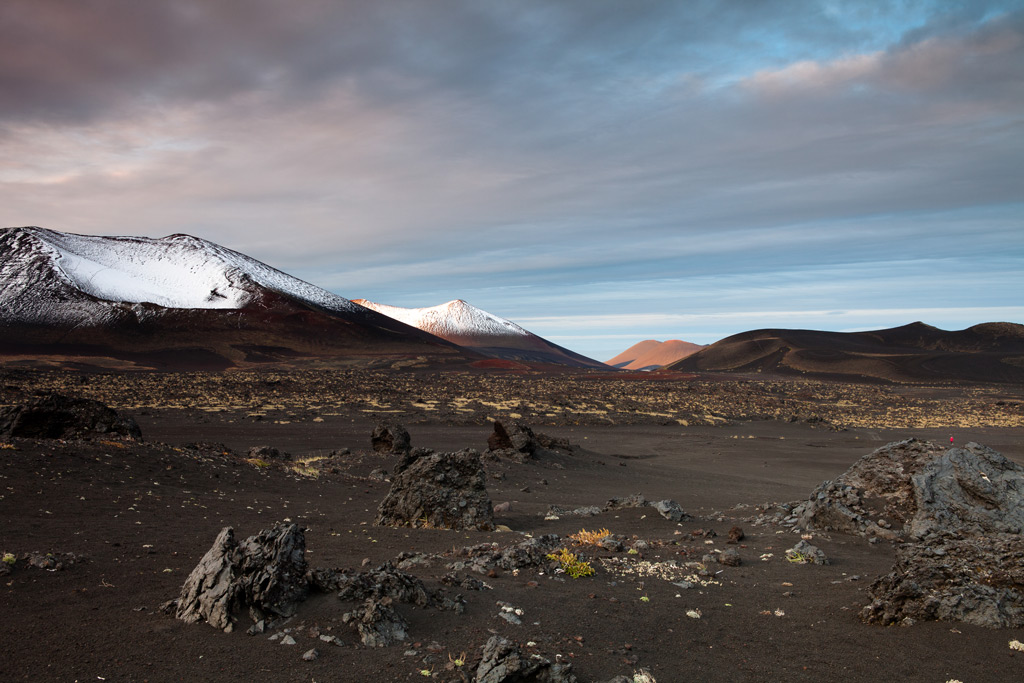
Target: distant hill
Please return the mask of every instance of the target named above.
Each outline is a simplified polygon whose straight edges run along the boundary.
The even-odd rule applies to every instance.
[[[862,379],[898,382],[949,381],[1011,383],[1024,383],[1024,325],[1005,322],[979,324],[961,331],[947,331],[919,322],[905,326],[877,331],[845,333],[804,330],[767,329],[741,333],[719,341],[686,358],[671,364],[668,369],[691,372],[726,372],[808,376],[839,380]]]
[[[275,269],[245,255],[189,235],[177,234],[162,238],[84,236],[33,227],[0,229],[0,358],[13,363],[39,361],[66,366],[80,362],[115,367],[174,369],[219,369],[277,364],[292,365],[392,362],[420,358],[436,361],[477,360],[480,356]]]
[[[381,304],[363,299],[355,299],[356,303],[458,345],[490,357],[508,360],[607,369],[606,365],[566,349],[524,329],[515,323],[482,310],[462,300],[454,300],[434,307],[418,308],[405,308]]]
[[[695,353],[705,347],[694,343],[678,340],[670,340],[662,342],[654,340],[645,340],[638,343],[607,361],[606,364],[621,369],[644,371],[653,370],[665,365],[675,362]]]

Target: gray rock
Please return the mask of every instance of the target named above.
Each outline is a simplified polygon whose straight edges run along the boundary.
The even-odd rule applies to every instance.
[[[456,453],[433,453],[411,454],[400,462],[393,477],[390,491],[379,506],[375,524],[385,526],[401,526],[489,530],[494,528],[493,506],[485,485],[485,474],[479,455],[474,451],[466,450]]]
[[[930,461],[912,478],[915,512],[909,523],[910,538],[928,539],[947,534],[980,535],[990,533],[1021,534],[1024,530],[1024,468],[991,449],[973,442],[962,448],[955,448]]]
[[[724,550],[719,554],[717,559],[718,563],[727,566],[740,566],[742,562],[738,551],[732,548],[729,548]]]
[[[862,458],[836,480],[825,482],[814,491],[809,500],[793,510],[800,527],[875,536],[894,540],[900,538],[933,539],[946,534],[1024,533],[1024,468],[991,449],[973,442],[962,448],[946,449],[936,444],[911,439],[885,446]],[[885,508],[881,511],[870,509],[869,501],[880,501]],[[881,524],[872,519],[879,519],[878,511],[882,513]]]
[[[804,564],[827,565],[830,563],[824,552],[819,548],[811,544],[804,540],[799,540],[795,546],[785,552],[786,558],[791,562],[799,564]]]
[[[905,543],[896,545],[896,561],[891,572],[874,582],[869,589],[873,601],[862,610],[861,616],[865,621],[884,624],[905,624],[927,620],[959,621],[991,628],[1024,628],[1024,544],[1018,534],[993,534],[969,538],[941,540],[941,545],[933,547],[920,543]]]
[[[554,505],[550,505],[545,515],[548,517],[552,516],[556,517],[569,516],[581,516],[586,517],[599,515],[604,511],[601,507],[595,506],[583,506],[575,508],[570,508]]]
[[[319,651],[315,648],[311,648],[302,655],[302,659],[305,661],[316,661],[319,657]]]
[[[513,451],[526,458],[533,457],[539,445],[531,428],[524,424],[514,421],[506,423],[496,420],[493,425],[493,433],[487,437],[488,451],[495,452],[502,452]]]
[[[684,519],[688,519],[689,515],[673,500],[663,500],[654,504],[655,509],[665,518],[675,522],[678,522]]]
[[[603,549],[614,552],[621,552],[625,549],[622,541],[612,536],[607,536],[600,541],[600,545]]]
[[[340,639],[335,636],[326,634],[321,634],[319,637],[320,640],[326,643],[332,644],[339,647],[344,647],[344,642]]]
[[[371,435],[371,444],[374,451],[380,453],[387,453],[404,454],[411,451],[411,439],[407,430],[401,424],[385,422],[377,424]]]
[[[75,553],[53,552],[44,553],[40,552],[30,552],[22,557],[27,567],[42,569],[49,571],[60,571],[82,562],[86,559],[84,556],[73,554]],[[4,565],[10,567],[5,563],[0,563]]]
[[[232,527],[224,527],[211,547],[186,579],[177,602],[176,617],[188,623],[206,621],[216,628],[231,630],[236,610],[247,608],[256,623],[268,616],[291,617],[308,592],[307,565],[304,557],[305,543],[303,531],[296,524],[279,524],[237,543]]]
[[[477,669],[475,679],[476,683],[509,683],[531,681],[539,683],[576,683],[577,679],[571,672],[571,664],[554,664],[544,657],[525,657],[517,643],[496,635],[490,638],[482,648],[482,660]]]
[[[522,621],[517,615],[511,612],[500,611],[497,616],[502,619],[513,625],[521,625]]]
[[[368,647],[385,647],[407,639],[408,622],[392,608],[392,599],[386,597],[378,599],[374,598],[367,599],[363,605],[350,612],[344,614],[342,618],[344,623],[355,623],[361,642]]]
[[[323,592],[337,592],[337,596],[340,600],[361,601],[386,598],[423,607],[439,603],[436,596],[417,578],[394,567],[389,561],[377,568],[369,571],[352,574],[332,570],[316,569],[310,574],[313,585]]]
[[[615,497],[608,500],[604,507],[605,511],[630,508],[646,507],[650,504],[642,494],[637,493],[622,497]]]

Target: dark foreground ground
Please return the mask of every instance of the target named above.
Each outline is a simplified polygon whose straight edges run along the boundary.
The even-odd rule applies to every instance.
[[[488,462],[488,487],[494,503],[512,503],[495,521],[512,530],[489,533],[373,527],[375,510],[390,484],[368,477],[374,469],[390,470],[396,458],[370,453],[369,435],[377,419],[389,414],[406,421],[414,445],[445,450],[486,447],[488,406],[473,406],[473,416],[412,411],[388,413],[359,404],[316,411],[296,408],[324,402],[324,396],[294,392],[263,411],[238,406],[240,396],[194,397],[199,408],[163,407],[143,379],[121,377],[124,399],[118,402],[115,380],[91,378],[81,386],[103,385],[107,402],[137,416],[145,442],[97,438],[85,442],[10,440],[0,445],[0,553],[73,553],[87,558],[57,572],[20,566],[0,580],[0,670],[6,680],[155,681],[199,680],[357,681],[472,680],[482,645],[495,632],[517,641],[529,652],[570,661],[580,681],[603,681],[647,668],[659,682],[805,680],[1007,681],[1024,679],[1024,654],[1008,648],[1009,640],[1024,640],[1024,630],[991,630],[958,623],[929,623],[887,628],[863,624],[857,616],[872,580],[891,569],[892,548],[857,537],[815,534],[812,540],[831,558],[831,566],[791,565],[783,555],[800,537],[784,527],[752,525],[761,503],[799,500],[879,445],[913,436],[948,442],[979,441],[1024,464],[1024,437],[1018,396],[942,388],[904,393],[865,388],[875,399],[848,407],[858,422],[842,430],[843,408],[797,384],[764,390],[742,383],[715,385],[714,397],[731,385],[738,405],[815,401],[828,420],[750,419],[717,407],[704,425],[669,417],[612,425],[533,412],[522,419],[582,447],[578,452],[526,463]],[[528,534],[570,534],[599,527],[650,546],[638,554],[586,550],[597,575],[573,580],[542,568],[480,576],[490,588],[476,591],[440,585],[446,559],[410,570],[431,588],[464,595],[465,614],[398,606],[411,625],[407,645],[366,649],[340,615],[353,607],[329,595],[314,596],[287,625],[298,644],[289,646],[239,630],[225,635],[205,624],[186,625],[160,612],[225,525],[243,538],[286,518],[304,526],[311,566],[357,569],[374,567],[406,551],[448,554],[483,542],[512,545]],[[549,505],[575,508],[634,493],[675,500],[695,518],[674,524],[647,507],[545,521]],[[711,583],[684,590],[672,584],[683,575],[666,573],[665,563],[700,560],[710,550],[736,547],[743,562],[739,567],[715,566]],[[245,460],[249,446],[274,445],[310,466],[258,466]],[[494,414],[531,403],[503,387]],[[48,375],[5,378],[27,390],[55,381]],[[500,601],[523,611],[521,626],[499,619]],[[921,427],[898,421],[917,400]],[[964,411],[997,411],[1001,419],[964,419]],[[725,543],[734,524],[747,533],[738,546]],[[594,403],[592,397],[563,395],[564,406]],[[316,634],[336,634],[346,645],[325,644]],[[260,397],[260,386],[249,385],[247,401]],[[303,661],[302,654],[316,646],[318,660]],[[657,404],[649,412],[670,413],[672,405]]]

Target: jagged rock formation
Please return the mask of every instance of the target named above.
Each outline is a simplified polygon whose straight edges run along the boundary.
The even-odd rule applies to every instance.
[[[490,457],[502,457],[521,462],[530,459],[541,457],[555,450],[566,452],[571,452],[573,447],[567,439],[551,437],[543,434],[535,434],[530,427],[517,421],[505,422],[495,420],[493,427],[493,432],[488,437],[488,449],[484,454]]]
[[[663,518],[676,522],[691,518],[676,501],[669,499],[653,502],[647,500],[644,495],[638,493],[620,497],[616,497],[608,500],[601,511],[606,511],[631,508],[654,507]]]
[[[418,449],[405,456],[396,466],[390,491],[380,504],[375,524],[386,526],[402,526],[489,530],[493,528],[493,506],[485,485],[485,473],[478,453],[472,449],[453,453],[434,453],[428,450]]]
[[[389,561],[371,571],[352,574],[331,570],[317,569],[312,572],[312,579],[317,588],[325,592],[337,592],[337,597],[341,600],[364,601],[371,598],[378,599],[386,597],[400,602],[412,604],[423,607],[440,602],[439,598],[430,592],[420,580],[411,575],[396,569]]]
[[[377,424],[371,435],[371,444],[374,451],[380,453],[407,454],[411,449],[411,438],[405,427],[400,424],[382,422]]]
[[[808,501],[792,509],[800,526],[910,541],[897,546],[897,559],[892,571],[871,585],[872,602],[862,611],[862,619],[880,623],[910,623],[922,619],[956,620],[991,627],[1024,627],[1024,538],[1024,468],[991,449],[973,442],[962,448],[945,449],[935,444],[912,439],[889,444],[862,458],[836,480],[822,483]]]
[[[392,599],[388,597],[369,598],[359,607],[343,615],[343,622],[348,623],[354,623],[360,636],[361,643],[368,647],[385,647],[406,640],[408,636],[408,622],[392,608]]]
[[[114,410],[96,400],[70,397],[54,393],[34,397],[26,404],[0,408],[0,437],[45,438],[79,438],[92,434],[113,434],[141,438],[141,430],[134,419],[120,415]]]
[[[484,646],[482,652],[482,660],[476,672],[475,683],[513,683],[520,682],[553,683],[576,683],[577,679],[571,672],[571,664],[557,664],[539,656],[525,656],[517,644],[503,637],[496,635],[490,638]]]
[[[446,566],[454,571],[469,570],[484,574],[493,569],[511,571],[527,567],[539,566],[549,562],[547,555],[553,552],[562,545],[562,539],[553,533],[541,536],[528,538],[510,547],[500,549],[489,543],[463,548],[458,552],[457,559]]]
[[[962,448],[945,449],[935,444],[912,439],[886,445],[861,459],[834,481],[826,481],[813,492],[809,500],[793,509],[799,525],[808,528],[876,535],[887,538],[931,539],[945,534],[1002,532],[1021,533],[1024,529],[1024,469],[991,449],[973,442]]]
[[[945,539],[935,544],[905,543],[896,546],[896,562],[891,572],[875,581],[869,589],[874,600],[861,611],[861,618],[871,623],[908,625],[921,620],[959,621],[992,628],[1024,628],[1024,542],[1018,534],[998,534],[960,539]]]
[[[308,584],[304,532],[295,524],[279,524],[237,543],[232,527],[225,527],[183,585],[176,607],[176,617],[190,623],[205,621],[216,628],[231,631],[236,620],[234,613],[247,607],[254,622],[269,618],[291,616],[308,594]]]

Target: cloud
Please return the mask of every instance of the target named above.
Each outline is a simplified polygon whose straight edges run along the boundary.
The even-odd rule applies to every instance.
[[[740,86],[762,97],[799,97],[813,94],[834,96],[840,91],[874,97],[880,92],[896,93],[900,96],[928,94],[946,99],[962,95],[980,96],[1004,104],[1021,104],[1020,86],[1024,80],[1021,69],[1024,60],[1024,12],[988,20],[968,32],[925,37],[915,42],[901,43],[888,49],[862,54],[845,55],[828,61],[803,60],[775,69],[760,70],[740,82]]]
[[[12,0],[0,6],[0,221],[96,234],[193,232],[344,294],[401,305],[428,305],[460,297],[509,318],[548,308],[606,305],[622,312],[682,311],[699,293],[723,311],[749,311],[742,298],[763,288],[812,310],[865,308],[853,298],[877,294],[845,274],[904,259],[993,273],[993,256],[1024,259],[1019,221],[1024,150],[1024,14],[1011,2],[832,3],[809,0],[759,2],[625,3],[610,1],[497,3],[411,0],[283,3],[255,0],[246,3]],[[940,272],[917,271],[883,280],[916,308],[924,284],[953,297]],[[777,286],[796,272],[807,275],[802,288]],[[960,287],[985,304],[981,289],[967,282]],[[687,297],[657,292],[677,286]]]

